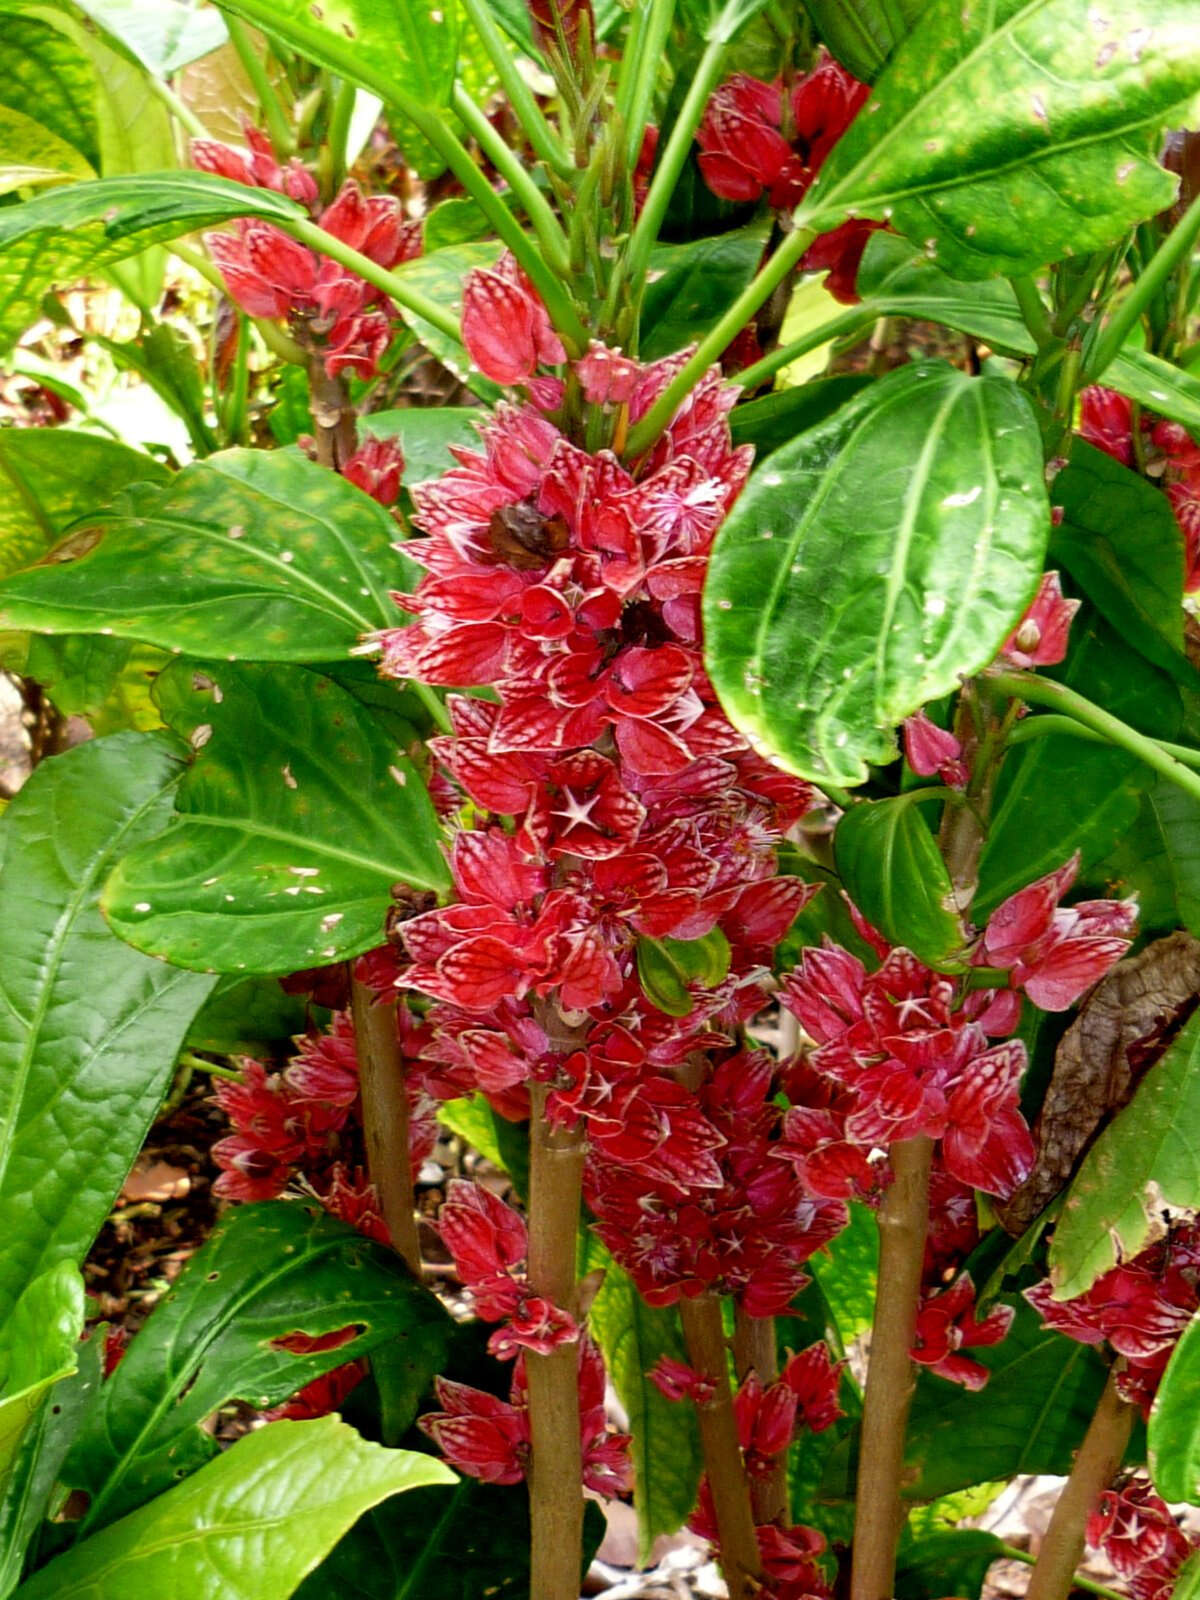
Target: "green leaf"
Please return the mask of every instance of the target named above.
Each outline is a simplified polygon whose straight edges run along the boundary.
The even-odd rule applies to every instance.
[[[0,481],[5,491],[0,497],[0,577],[40,558],[78,518],[105,508],[121,490],[134,483],[167,484],[171,475],[152,458],[112,439],[63,429],[0,429]]]
[[[243,1054],[255,1055],[273,1046],[277,1047],[306,1030],[310,1023],[309,1008],[299,996],[287,994],[276,980],[267,978],[239,979],[228,975],[218,979],[210,998],[194,1018],[185,1040],[187,1048],[228,1055]]]
[[[64,1467],[64,1481],[90,1496],[80,1537],[128,1513],[210,1459],[219,1445],[202,1424],[222,1407],[237,1399],[263,1409],[285,1400],[315,1378],[386,1344],[391,1356],[403,1352],[408,1414],[402,1426],[410,1426],[419,1398],[444,1360],[453,1323],[436,1298],[413,1278],[399,1257],[326,1213],[316,1203],[279,1201],[231,1208],[158,1305],[104,1386]],[[357,1334],[337,1348],[300,1355],[277,1344],[297,1332],[316,1337],[354,1328]]]
[[[229,1600],[231,1578],[241,1600],[285,1600],[363,1512],[392,1494],[454,1480],[450,1469],[431,1456],[369,1444],[334,1416],[303,1422],[276,1422],[245,1436],[187,1480],[49,1563],[17,1591],[20,1600],[127,1600],[133,1593],[143,1600]]]
[[[1011,285],[1003,279],[969,283],[958,281],[932,262],[924,252],[914,254],[909,240],[881,230],[870,237],[855,284],[866,309],[881,315],[906,317],[939,323],[1003,350],[1032,355],[1037,348],[1022,319]]]
[[[703,599],[708,671],[729,717],[763,755],[807,779],[853,785],[866,780],[869,764],[894,758],[894,725],[990,662],[1030,598],[1040,576],[1049,526],[1038,426],[1025,396],[1003,379],[969,377],[947,366],[912,364],[882,379],[817,428],[776,452],[745,490],[717,536]]]
[[[1157,163],[1157,133],[1168,114],[1200,88],[1200,47],[1190,0],[1129,0],[1105,13],[1084,0],[1000,0],[963,6],[959,0],[932,0],[917,27],[897,48],[870,99],[833,152],[797,214],[797,226],[831,227],[851,214],[886,219],[960,277],[1027,274],[1050,261],[1107,247],[1135,223],[1170,204],[1176,183]]]
[[[402,620],[388,589],[416,582],[418,571],[393,545],[397,528],[384,509],[348,481],[295,453],[234,449],[187,468],[160,495],[142,494],[87,522],[87,537],[77,536],[50,561],[11,577],[0,586],[0,619],[5,625],[52,633],[101,633],[141,640],[166,649],[235,660],[318,661],[350,657],[364,633]]]
[[[151,693],[153,681],[169,658],[154,648],[131,641],[84,635],[59,637],[35,636],[30,640],[25,672],[40,683],[61,715],[87,717],[95,734],[100,736],[128,729],[151,731],[163,726]]]
[[[947,1593],[978,1599],[990,1565],[1004,1556],[1006,1547],[995,1534],[979,1529],[947,1529],[916,1540],[901,1549],[898,1558],[895,1585],[896,1600],[938,1600]]]
[[[76,1370],[54,1384],[53,1397],[41,1406],[23,1438],[8,1483],[0,1500],[0,1595],[6,1600],[18,1583],[30,1549],[52,1509],[63,1460],[100,1386],[103,1355],[102,1329],[96,1329],[91,1339],[79,1342],[71,1356]],[[63,1270],[78,1276],[74,1269],[64,1264]]]
[[[1193,1135],[1200,1118],[1200,1015],[1192,1017],[1137,1086],[1133,1098],[1103,1130],[1088,1151],[1073,1182],[1049,1250],[1049,1265],[1056,1298],[1066,1299],[1084,1293],[1098,1277],[1122,1260],[1127,1260],[1163,1233],[1162,1207],[1200,1208],[1200,1152]]]
[[[43,124],[22,112],[0,104],[0,195],[20,188],[52,185],[95,176],[93,169],[81,152]]]
[[[80,9],[102,28],[108,37],[126,51],[156,77],[165,78],[221,46],[229,37],[222,14],[216,9],[197,10],[183,0],[157,0],[149,8],[140,0],[75,0]]]
[[[991,1372],[986,1388],[975,1394],[924,1371],[919,1377],[905,1448],[904,1497],[916,1501],[934,1499],[974,1485],[1025,1474],[1068,1472],[1106,1382],[1107,1367],[1097,1351],[1042,1328],[1037,1314],[1025,1302],[1017,1300],[1015,1324],[1002,1344],[969,1352]],[[856,1441],[850,1440],[834,1454],[826,1480],[826,1492],[841,1498],[854,1495]]]
[[[751,280],[761,260],[767,238],[767,224],[756,222],[747,227],[702,238],[682,245],[660,244],[651,253],[648,282],[641,317],[641,356],[648,361],[666,356],[700,339]]]
[[[153,174],[103,178],[99,181],[56,188],[22,204],[0,209],[0,349],[9,345],[37,319],[43,295],[54,283],[66,285],[112,267],[152,244],[249,215],[284,221],[302,215],[300,208],[284,196],[199,172],[166,172]]]
[[[1196,432],[1200,432],[1200,380],[1148,352],[1126,348],[1103,373],[1103,382],[1156,413],[1167,417]]]
[[[835,1320],[842,1345],[847,1348],[869,1331],[872,1325],[878,1266],[878,1228],[875,1213],[865,1205],[853,1201],[849,1203],[849,1224],[810,1265]]]
[[[1174,904],[1180,923],[1194,934],[1200,936],[1200,809],[1193,798],[1166,779],[1159,779],[1147,792],[1144,803],[1150,807],[1161,836],[1166,877],[1174,892]]]
[[[479,449],[478,425],[487,420],[487,412],[475,407],[430,407],[404,409],[372,413],[362,419],[362,432],[381,438],[399,438],[405,457],[404,482],[406,486],[440,476],[456,465],[450,446]]]
[[[730,957],[728,941],[717,927],[701,938],[685,941],[670,938],[660,939],[644,936],[638,937],[636,949],[639,982],[646,997],[661,1010],[672,1016],[687,1016],[696,1003],[687,986],[698,982],[707,988],[717,987],[728,973]]]
[[[833,56],[855,77],[865,82],[873,81],[900,41],[921,17],[926,0],[804,0],[804,6],[818,34]]]
[[[1078,438],[1073,444],[1069,466],[1054,478],[1053,500],[1063,508],[1063,519],[1051,533],[1050,560],[1065,566],[1078,586],[1118,633],[1149,660],[1189,686],[1200,686],[1200,677],[1183,652],[1183,537],[1166,496],[1142,477]]]
[[[604,1278],[589,1315],[589,1328],[604,1354],[607,1370],[628,1419],[635,1479],[634,1503],[638,1518],[639,1564],[647,1564],[656,1537],[677,1531],[694,1506],[702,1465],[694,1406],[668,1400],[646,1375],[663,1355],[686,1363],[688,1359],[677,1309],[648,1307],[631,1280],[597,1240],[589,1240],[587,1268],[603,1267]]]
[[[464,1140],[493,1164],[508,1175],[518,1195],[527,1196],[529,1189],[529,1148],[525,1125],[513,1123],[497,1114],[481,1092],[471,1096],[440,1103],[437,1109],[438,1122]]]
[[[152,837],[165,824],[180,766],[173,739],[131,733],[91,742],[42,763],[0,819],[0,1223],[0,1322],[30,1282],[57,1262],[80,1260],[109,1212],[168,1085],[183,1035],[212,981],[169,968],[128,948],[107,931],[98,908],[99,887],[120,854]]]
[[[988,834],[980,862],[980,886],[971,914],[979,924],[1000,902],[1026,884],[1063,864],[1079,848],[1083,870],[1102,859],[1139,812],[1140,791],[1154,779],[1149,768],[1122,750],[1054,733],[1011,750],[1000,773]],[[1070,651],[1064,669],[1050,668],[1050,674],[1081,690],[1126,722],[1157,737],[1171,738],[1177,730],[1180,702],[1172,682],[1125,644],[1086,607],[1074,618]]]
[[[529,1600],[530,1498],[526,1485],[497,1486],[466,1478],[449,1487],[418,1489],[405,1502],[401,1517],[388,1508],[364,1516],[296,1593],[296,1600],[480,1600]],[[604,1533],[604,1516],[597,1502],[588,1501],[584,1513],[583,1570],[587,1569]]]
[[[954,890],[945,864],[911,794],[852,806],[838,824],[834,839],[836,865],[850,898],[871,924],[880,930],[891,943],[909,948],[926,964],[942,970],[961,970],[962,926],[954,908]]]
[[[82,1331],[85,1307],[82,1276],[74,1263],[63,1260],[32,1281],[16,1303],[0,1331],[0,1496],[6,1494],[21,1442],[36,1417],[51,1387],[75,1370],[76,1343]]]
[[[178,662],[158,677],[155,694],[167,723],[190,738],[199,753],[178,789],[176,820],[163,835],[126,854],[104,888],[104,911],[121,938],[180,967],[271,975],[351,957],[380,942],[393,882],[438,890],[449,886],[434,810],[419,774],[373,713],[331,680],[300,668]]]
[[[399,95],[435,107],[447,102],[454,82],[458,47],[458,9],[453,0],[439,7],[428,0],[410,0],[382,6],[375,0],[324,0],[315,10],[308,0],[224,0],[223,9],[247,20],[348,81],[366,87],[389,103]]]
[[[1172,1353],[1155,1399],[1148,1427],[1149,1465],[1155,1488],[1167,1501],[1200,1503],[1200,1419],[1197,1415],[1196,1396],[1200,1389],[1200,1317],[1195,1317],[1187,1327]]]
[[[1197,1600],[1200,1595],[1200,1552],[1190,1556],[1181,1569],[1176,1579],[1171,1600]]]
[[[729,418],[734,445],[753,444],[759,464],[772,452],[801,434],[825,421],[845,403],[873,381],[865,375],[846,374],[781,389],[735,407]]]
[[[23,115],[36,108],[38,122],[79,152],[94,169],[99,164],[100,154],[96,106],[97,88],[93,65],[85,50],[57,28],[53,11],[21,0],[4,0],[0,5],[0,104]]]

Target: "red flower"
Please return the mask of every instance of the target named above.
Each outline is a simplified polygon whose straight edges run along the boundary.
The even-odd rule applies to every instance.
[[[393,505],[399,497],[405,462],[402,446],[398,438],[384,438],[368,437],[340,468],[343,476],[385,507]]]
[[[965,788],[968,778],[967,768],[961,759],[962,747],[958,739],[950,732],[940,728],[929,719],[923,710],[904,720],[903,737],[905,758],[912,769],[919,777],[939,775],[948,786],[959,789]]]
[[[838,1403],[840,1377],[846,1366],[846,1361],[834,1362],[827,1344],[822,1340],[789,1357],[782,1370],[781,1379],[797,1398],[797,1415],[805,1427],[815,1433],[824,1431],[845,1414]]]
[[[957,1353],[962,1349],[999,1344],[1007,1336],[1015,1314],[1011,1306],[998,1303],[980,1323],[975,1316],[975,1289],[970,1275],[963,1273],[950,1288],[929,1295],[922,1302],[918,1312],[914,1345],[910,1353],[913,1360],[952,1382],[959,1383],[972,1390],[981,1389],[987,1382],[990,1374],[985,1366]]]
[[[1081,902],[1067,908],[1058,904],[1078,874],[1079,853],[1063,866],[1009,897],[991,914],[981,948],[990,964],[1011,970],[1012,985],[1023,990],[1043,1011],[1067,1010],[1120,959],[1127,949],[1138,914],[1137,900]]]
[[[1065,658],[1070,624],[1081,603],[1077,600],[1067,600],[1063,597],[1058,572],[1043,573],[1037,594],[1021,621],[1001,647],[1001,656],[1018,667],[1025,668],[1056,664]]]
[[[526,384],[540,365],[554,366],[565,362],[568,357],[543,305],[529,281],[510,253],[505,251],[494,269],[476,269],[468,275],[463,294],[462,323],[463,341],[474,364],[485,376],[502,385]]]
[[[483,1481],[498,1484],[514,1484],[524,1480],[531,1452],[527,1410],[482,1391],[439,1376],[435,1380],[435,1390],[443,1411],[421,1415],[417,1424],[435,1443],[447,1461],[459,1471]]]

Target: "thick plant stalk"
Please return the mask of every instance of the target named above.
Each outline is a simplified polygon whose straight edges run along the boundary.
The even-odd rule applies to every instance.
[[[734,1338],[734,1371],[740,1384],[752,1370],[765,1388],[776,1380],[779,1374],[774,1317],[751,1317],[738,1307],[735,1313]],[[771,1471],[767,1476],[753,1478],[750,1485],[753,1519],[756,1524],[786,1521],[788,1508],[787,1469],[787,1452],[783,1451],[774,1460]]]
[[[720,1300],[713,1294],[680,1300],[681,1322],[690,1365],[713,1386],[712,1398],[696,1407],[703,1459],[717,1523],[721,1567],[731,1600],[752,1600],[763,1572],[755,1530],[755,1519],[740,1450],[728,1373]]]
[[[409,1144],[409,1104],[398,1034],[395,1001],[376,1000],[373,991],[352,976],[351,1000],[359,1071],[368,1172],[380,1200],[381,1211],[394,1247],[418,1278],[422,1270],[418,1230],[413,1206],[413,1180]]]
[[[890,1151],[894,1177],[879,1210],[880,1263],[864,1405],[857,1487],[851,1600],[892,1600],[896,1549],[902,1519],[901,1488],[906,1427],[916,1380],[909,1352],[914,1339],[928,1217],[928,1190],[934,1141],[920,1137],[895,1143]]]
[[[310,403],[315,425],[315,438],[318,462],[338,472],[354,452],[357,444],[357,416],[348,396],[345,384],[340,377],[328,377],[322,357],[315,355],[309,360]]]
[[[1118,1361],[1112,1369],[1069,1476],[1057,1502],[1031,1577],[1026,1600],[1066,1600],[1075,1582],[1075,1572],[1084,1552],[1086,1522],[1104,1490],[1109,1486],[1122,1461],[1131,1433],[1136,1409],[1117,1392],[1117,1382],[1123,1363]]]
[[[532,1458],[529,1479],[532,1530],[530,1595],[538,1600],[578,1600],[581,1573],[583,1501],[578,1380],[579,1345],[570,1343],[544,1356],[528,1351],[526,1359]],[[579,1312],[576,1273],[577,1234],[585,1148],[583,1131],[554,1127],[545,1116],[546,1086],[530,1085],[531,1109],[528,1271],[532,1290],[574,1316]]]

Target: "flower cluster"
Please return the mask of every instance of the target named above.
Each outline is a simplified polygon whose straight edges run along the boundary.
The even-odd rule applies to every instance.
[[[489,1393],[438,1376],[434,1385],[442,1411],[424,1414],[417,1423],[458,1470],[489,1483],[512,1484],[525,1478],[532,1453],[524,1356],[516,1357],[508,1402]],[[585,1335],[578,1339],[580,1415],[584,1486],[608,1498],[631,1491],[632,1469],[628,1453],[629,1437],[608,1429],[605,1407],[605,1375],[602,1357],[593,1341]]]
[[[1084,439],[1125,465],[1135,467],[1139,460],[1144,461],[1146,474],[1165,483],[1167,496],[1184,540],[1184,593],[1193,593],[1200,589],[1200,448],[1181,424],[1140,415],[1138,447],[1135,451],[1133,408],[1129,399],[1109,389],[1094,385],[1082,393],[1080,432]]]
[[[1087,1523],[1087,1543],[1102,1552],[1128,1586],[1131,1600],[1171,1600],[1183,1566],[1200,1548],[1200,1544],[1181,1529],[1168,1508],[1146,1480],[1137,1477],[1118,1490],[1105,1491]]]
[[[390,304],[381,292],[330,259],[320,257],[276,227],[256,218],[237,221],[233,232],[208,234],[205,241],[233,299],[249,315],[288,321],[300,342],[320,353],[330,378],[348,370],[363,378],[373,376],[390,337]],[[246,128],[250,154],[212,140],[194,140],[191,150],[196,167],[240,183],[281,191],[309,208],[324,229],[380,266],[390,268],[421,253],[421,225],[406,220],[398,202],[387,196],[364,196],[357,184],[349,180],[329,206],[319,211],[317,186],[303,167],[293,160],[285,171],[274,161],[268,140],[256,130]]]
[[[1024,1292],[1049,1327],[1082,1343],[1096,1346],[1106,1340],[1126,1361],[1118,1380],[1118,1391],[1127,1399],[1140,1405],[1147,1416],[1173,1348],[1200,1305],[1200,1223],[1192,1221],[1170,1227],[1166,1235],[1129,1260],[1101,1275],[1084,1294],[1067,1300],[1056,1300],[1049,1279]]]
[[[773,209],[790,210],[801,201],[836,142],[850,125],[870,92],[828,56],[822,58],[812,72],[796,81],[788,93],[779,82],[767,83],[739,72],[718,87],[711,98],[697,134],[700,170],[710,189],[721,198],[743,202],[757,201],[764,193]],[[806,254],[802,265],[810,270],[829,269],[828,289],[841,303],[855,302],[855,280],[868,237],[880,224],[851,219],[817,241]]]

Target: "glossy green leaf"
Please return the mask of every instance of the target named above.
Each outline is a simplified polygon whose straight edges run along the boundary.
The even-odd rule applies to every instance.
[[[414,1280],[399,1257],[329,1215],[316,1203],[276,1201],[230,1208],[151,1315],[106,1383],[64,1468],[64,1481],[90,1496],[80,1536],[84,1538],[147,1501],[217,1453],[217,1441],[201,1425],[221,1407],[237,1399],[264,1409],[283,1401],[315,1378],[386,1343],[392,1355],[403,1349],[410,1425],[420,1396],[442,1364],[453,1323],[434,1296]],[[338,1348],[299,1355],[278,1343],[296,1333],[317,1337],[350,1328],[358,1332]]]
[[[1018,1474],[1067,1473],[1106,1382],[1106,1366],[1097,1351],[1042,1328],[1038,1315],[1022,1301],[1015,1301],[1017,1315],[1008,1337],[998,1346],[972,1349],[969,1355],[991,1371],[987,1386],[977,1394],[925,1372],[919,1376],[905,1447],[904,1497],[919,1502]],[[825,1490],[836,1497],[854,1495],[855,1443],[853,1439],[833,1455]]]
[[[648,1307],[627,1275],[598,1241],[590,1240],[587,1269],[603,1268],[604,1278],[589,1315],[589,1328],[604,1354],[607,1370],[628,1419],[635,1479],[634,1502],[638,1518],[639,1562],[647,1563],[656,1537],[676,1531],[694,1507],[702,1465],[694,1406],[668,1400],[646,1375],[662,1356],[688,1362],[677,1309]]]
[[[869,764],[893,759],[895,724],[990,662],[1037,587],[1049,528],[1038,427],[1027,399],[1004,379],[968,377],[946,365],[911,365],[882,379],[817,428],[776,452],[745,490],[717,535],[703,601],[708,671],[729,717],[763,755],[805,778],[851,786],[866,780]]]
[[[1098,9],[1087,0],[973,0],[931,0],[915,30],[899,45],[866,105],[834,151],[796,216],[799,226],[831,227],[850,214],[886,219],[960,278],[1027,273],[1048,262],[1110,245],[1134,223],[1169,205],[1176,183],[1157,163],[1157,132],[1170,111],[1200,89],[1200,40],[1189,0],[1125,0],[1118,8]]]
[[[79,8],[103,29],[107,36],[125,50],[155,76],[164,78],[222,45],[229,37],[221,12],[214,8],[196,9],[184,0],[155,0],[151,7],[138,0],[76,0]]]
[[[133,1593],[143,1600],[229,1600],[231,1577],[240,1600],[285,1600],[360,1515],[392,1494],[454,1480],[450,1469],[432,1456],[384,1448],[365,1441],[333,1415],[306,1422],[276,1422],[247,1435],[184,1482],[50,1562],[17,1591],[20,1600],[127,1600]]]
[[[1197,1600],[1200,1595],[1200,1552],[1190,1556],[1179,1571],[1172,1594],[1172,1600]]]
[[[842,1344],[847,1348],[869,1331],[872,1326],[878,1266],[878,1228],[875,1213],[862,1203],[849,1202],[849,1224],[810,1265],[835,1320]]]
[[[529,1496],[526,1485],[496,1486],[465,1478],[451,1486],[419,1489],[405,1499],[401,1513],[387,1506],[362,1518],[296,1593],[296,1600],[481,1600],[528,1600],[530,1539]],[[584,1512],[582,1568],[585,1572],[604,1534],[605,1522],[599,1503],[589,1500]]]
[[[95,168],[99,163],[100,155],[96,105],[97,88],[93,65],[86,51],[56,27],[54,11],[25,0],[2,0],[0,14],[0,104],[22,114],[35,113],[39,122],[77,151]]]
[[[1162,1232],[1162,1207],[1200,1208],[1200,1148],[1195,1141],[1195,1129],[1200,1123],[1200,1014],[1194,1014],[1138,1085],[1132,1099],[1102,1131],[1088,1151],[1074,1179],[1050,1246],[1049,1261],[1056,1297],[1065,1299],[1084,1293],[1102,1273],[1135,1255]]]
[[[170,475],[164,467],[149,456],[109,438],[61,429],[5,428],[0,434],[0,576],[39,559],[79,517],[105,510],[120,491],[134,483],[168,484]]]
[[[20,1296],[0,1331],[0,1498],[6,1494],[22,1439],[34,1421],[52,1386],[75,1370],[76,1343],[82,1331],[85,1310],[83,1282],[76,1264],[63,1260],[33,1280]]]
[[[978,1600],[990,1565],[1005,1554],[1005,1544],[996,1535],[981,1529],[947,1529],[915,1540],[899,1551],[895,1583],[895,1600],[939,1600],[948,1593]]]
[[[956,959],[963,945],[963,928],[954,908],[954,889],[936,843],[911,794],[853,806],[840,820],[834,838],[836,864],[847,893],[870,923],[893,944],[908,948],[927,964],[940,969],[962,967]]]
[[[95,176],[93,169],[82,153],[42,123],[19,111],[0,104],[0,195],[25,187],[38,187],[74,181]],[[4,57],[0,51],[0,65]]]
[[[479,449],[478,426],[488,419],[484,409],[473,407],[421,407],[371,413],[362,420],[362,433],[382,438],[397,438],[401,443],[405,458],[404,483],[406,487],[441,475],[456,465],[450,446]]]
[[[77,1262],[87,1251],[120,1189],[170,1080],[180,1042],[212,982],[148,959],[110,935],[97,907],[101,884],[120,855],[154,836],[167,822],[180,767],[175,741],[151,734],[128,733],[82,745],[42,763],[0,819],[0,1202],[0,1322],[31,1280],[59,1261]]]
[[[0,1597],[7,1600],[19,1581],[30,1549],[42,1529],[45,1517],[51,1513],[63,1460],[99,1388],[102,1374],[103,1338],[94,1336],[77,1344],[71,1358],[76,1370],[58,1381],[26,1431],[16,1457],[10,1478],[0,1498]]]
[[[1160,779],[1147,791],[1145,802],[1152,810],[1154,820],[1160,832],[1164,859],[1159,863],[1172,889],[1174,905],[1180,923],[1195,935],[1200,936],[1200,808],[1192,797],[1165,779]]]
[[[833,56],[861,81],[872,82],[900,42],[918,21],[925,6],[925,0],[804,0],[804,6],[818,34]]]
[[[778,390],[737,406],[730,414],[729,421],[734,445],[751,444],[755,447],[755,461],[759,464],[776,449],[828,419],[844,404],[873,381],[864,374],[844,374]]]
[[[1191,686],[1200,686],[1200,677],[1183,654],[1183,537],[1165,494],[1125,466],[1080,440],[1074,441],[1069,465],[1053,481],[1054,504],[1063,508],[1062,522],[1051,531],[1050,561],[1066,567],[1078,587],[1118,633],[1149,660]]]
[[[1001,350],[1032,355],[1036,346],[1022,319],[1012,287],[1005,279],[969,283],[956,280],[903,238],[883,230],[870,237],[855,283],[864,307],[880,315],[906,317],[935,322],[968,335]]]
[[[101,633],[144,641],[168,649],[235,660],[319,661],[348,657],[366,632],[403,620],[388,590],[416,582],[417,568],[392,547],[397,528],[384,509],[352,484],[296,453],[234,449],[187,468],[159,495],[141,494],[95,518],[48,562],[10,577],[0,588],[0,624],[51,633]]]
[[[1167,417],[1196,432],[1200,432],[1200,380],[1147,351],[1126,349],[1104,371],[1103,382],[1156,413]]]
[[[152,697],[152,682],[170,657],[153,647],[98,635],[38,636],[30,638],[25,672],[38,681],[61,715],[86,717],[95,735],[101,736],[129,729],[149,732],[164,725]]]
[[[277,980],[266,978],[240,979],[227,975],[218,979],[210,997],[194,1018],[185,1039],[187,1048],[228,1055],[247,1054],[253,1056],[279,1048],[310,1026],[311,1009],[300,996],[286,993]]]
[[[246,216],[286,219],[302,215],[296,204],[268,189],[255,189],[203,173],[187,171],[104,178],[96,182],[55,188],[17,206],[0,209],[0,348],[7,347],[37,319],[43,294],[54,284],[66,285],[112,267],[154,243]]]
[[[1200,1317],[1196,1317],[1187,1327],[1172,1353],[1155,1399],[1148,1427],[1149,1465],[1155,1488],[1169,1502],[1189,1501],[1200,1504],[1200,1417],[1197,1413],[1196,1397],[1200,1390]]]
[[[687,986],[696,982],[709,989],[721,983],[728,972],[730,957],[728,941],[717,927],[701,938],[687,941],[665,938],[639,937],[636,946],[638,975],[644,994],[659,1009],[673,1016],[687,1016],[694,1007],[695,1001]]]
[[[138,948],[196,970],[275,975],[351,957],[379,943],[393,882],[439,890],[449,885],[434,809],[418,773],[375,716],[333,681],[301,668],[179,662],[160,675],[155,691],[166,722],[191,740],[198,753],[179,788],[176,819],[163,835],[126,854],[104,889],[104,910],[116,932]]]
[[[432,107],[447,102],[454,80],[457,60],[458,12],[455,2],[439,6],[428,0],[409,0],[384,6],[373,0],[324,0],[315,10],[308,0],[224,0],[223,9],[250,22],[341,77],[373,91],[387,103],[399,94]]]
[[[767,225],[757,222],[744,228],[700,238],[688,244],[656,246],[651,255],[650,274],[642,309],[640,350],[643,359],[653,360],[681,349],[702,337],[750,281],[761,261],[767,238]]]
[[[1024,885],[1058,867],[1079,849],[1084,870],[1103,858],[1138,813],[1141,790],[1154,780],[1151,770],[1122,750],[1054,733],[1031,741],[1010,752],[999,777],[988,833],[980,863],[980,886],[971,915],[980,924],[995,906]],[[1070,652],[1063,668],[1049,670],[1141,731],[1169,739],[1177,732],[1180,709],[1178,693],[1168,678],[1150,665],[1085,607],[1073,620]]]

